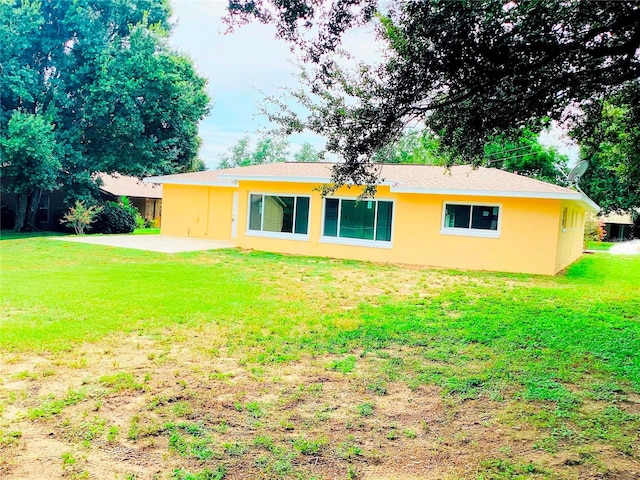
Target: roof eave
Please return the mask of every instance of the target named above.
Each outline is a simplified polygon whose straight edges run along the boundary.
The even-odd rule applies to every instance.
[[[593,202],[585,195],[578,192],[541,192],[519,191],[495,190],[450,189],[412,187],[392,186],[390,192],[399,193],[431,194],[434,195],[456,195],[477,196],[511,198],[534,198],[547,199],[570,200],[576,200],[581,201],[590,206],[590,208],[599,209],[598,205]]]
[[[179,179],[173,178],[170,176],[158,176],[154,177],[149,177],[142,179],[146,183],[154,183],[164,185],[164,184],[179,185],[205,186],[228,187],[232,187],[237,188],[238,184],[231,181],[221,180],[200,180],[184,178]]]
[[[586,194],[583,193],[579,195],[581,195],[581,199],[580,199],[582,204],[589,209],[590,209],[595,212],[599,212],[601,209],[601,207],[588,197]]]
[[[261,175],[248,175],[226,174],[220,174],[219,178],[236,182],[241,181],[255,181],[262,182],[267,181],[293,183],[327,183],[331,181],[330,177],[319,177],[297,176],[283,176]]]
[[[129,198],[145,198],[162,199],[162,195],[161,195],[156,192],[150,192],[144,195],[137,194],[133,195],[125,193],[116,193],[103,188],[99,188],[100,191],[106,194],[111,195],[115,197],[125,196]]]

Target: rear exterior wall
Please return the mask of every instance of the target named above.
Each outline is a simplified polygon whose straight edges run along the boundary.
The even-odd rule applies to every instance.
[[[283,253],[460,269],[483,270],[553,275],[579,257],[582,251],[582,230],[584,223],[584,211],[574,202],[545,199],[505,198],[453,195],[433,195],[393,193],[385,186],[379,187],[376,199],[393,201],[392,237],[390,242],[378,242],[374,245],[363,246],[339,239],[323,237],[324,199],[313,188],[317,186],[303,183],[242,181],[237,188],[170,185],[163,185],[163,234],[218,239],[232,239],[232,221],[237,221],[236,245],[242,248]],[[308,235],[296,239],[283,235],[271,235],[249,230],[249,201],[251,194],[300,195],[310,196]],[[452,234],[443,229],[444,203],[493,205],[500,208],[499,232],[495,238]],[[569,228],[562,229],[561,216],[565,207],[576,212],[575,223],[569,218]],[[360,190],[344,188],[335,193],[335,197],[355,199]],[[237,195],[237,203],[234,216],[234,191]]]
[[[161,233],[165,235],[194,237],[227,240],[231,238],[232,211],[233,193],[235,189],[224,187],[214,187],[165,184],[163,188],[162,216]]]
[[[428,195],[391,193],[388,187],[379,187],[376,199],[393,201],[392,241],[385,244],[381,242],[376,246],[359,246],[340,243],[334,239],[327,239],[322,237],[323,215],[323,200],[317,191],[311,192],[309,232],[307,241],[258,236],[252,232],[248,234],[248,202],[250,193],[293,194],[308,195],[312,190],[309,185],[284,183],[241,182],[239,189],[237,246],[244,248],[285,253],[431,266],[448,268],[546,274],[556,274],[556,247],[558,239],[558,216],[560,201],[554,200]],[[499,239],[445,234],[441,232],[444,202],[459,203],[488,204],[499,206],[501,213]],[[360,191],[345,188],[336,192],[335,197],[355,198]]]

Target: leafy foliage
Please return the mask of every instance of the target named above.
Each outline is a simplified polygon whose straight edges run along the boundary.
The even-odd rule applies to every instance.
[[[99,172],[139,175],[171,173],[191,170],[196,166],[198,149],[197,124],[207,114],[209,101],[206,91],[206,80],[197,75],[190,60],[172,51],[167,43],[170,10],[165,0],[124,0],[116,3],[97,0],[55,0],[48,2],[29,2],[2,0],[0,4],[0,55],[2,91],[0,97],[0,137],[6,143],[15,136],[9,126],[12,119],[21,119],[22,132],[17,138],[29,138],[37,130],[42,132],[46,125],[50,132],[42,135],[41,148],[54,153],[39,156],[46,159],[39,166],[43,173],[27,183],[8,184],[12,192],[25,197],[25,203],[37,204],[40,190],[50,190],[60,183],[72,190],[72,197],[92,183],[94,173]],[[12,154],[4,164],[9,170],[28,171],[29,158]],[[28,114],[41,120],[26,122],[25,117],[15,116]],[[20,218],[16,228],[23,228]]]
[[[293,156],[294,161],[299,162],[317,162],[322,160],[323,156],[320,152],[313,147],[310,143],[303,143],[299,151],[295,152]]]
[[[340,184],[350,181],[358,183],[378,181],[369,159],[376,151],[395,140],[407,124],[422,123],[438,134],[444,144],[453,150],[449,162],[480,162],[484,145],[491,136],[501,133],[515,135],[525,126],[536,129],[543,117],[560,120],[566,107],[616,89],[640,75],[639,47],[640,5],[636,2],[606,2],[549,0],[544,2],[510,2],[495,0],[461,2],[352,0],[327,3],[314,0],[235,0],[230,3],[227,21],[233,26],[255,20],[276,25],[277,34],[302,50],[307,69],[301,76],[303,87],[289,94],[299,104],[290,108],[288,99],[275,100],[270,116],[287,134],[308,129],[328,139],[327,148],[347,161],[334,167],[334,180]],[[344,34],[349,28],[374,21],[379,42],[387,48],[382,63],[376,66],[359,65],[351,70],[340,65],[335,53]],[[301,104],[307,111],[306,116],[299,114]]]
[[[137,225],[137,220],[138,212],[130,203],[128,197],[121,197],[118,202],[109,201],[105,203],[99,215],[94,228],[95,232],[110,234],[125,233],[129,233],[133,232]]]
[[[74,230],[76,234],[80,235],[84,234],[84,230],[88,228],[96,220],[96,216],[102,211],[102,207],[92,206],[86,207],[82,202],[76,201],[75,206],[70,207],[69,211],[63,216],[61,222],[70,225]]]
[[[218,168],[229,168],[271,163],[290,161],[292,160],[300,162],[313,162],[318,161],[320,154],[312,145],[307,143],[303,144],[301,150],[293,154],[293,158],[291,157],[289,149],[289,143],[285,140],[274,137],[263,137],[257,140],[254,148],[250,136],[245,136],[238,140],[235,144],[228,148],[227,152],[222,155]]]
[[[18,197],[18,214],[15,227],[17,231],[28,229],[35,230],[35,216],[41,196],[43,190],[53,190],[57,185],[56,181],[61,164],[56,154],[56,148],[54,126],[41,115],[31,114],[14,111],[6,126],[6,136],[0,136],[0,156],[2,160],[0,167],[2,179],[1,190],[5,193],[15,193],[32,192],[27,196]]]
[[[590,167],[581,179],[580,187],[607,212],[614,211],[629,211],[640,206],[640,81],[634,81],[618,94],[592,102],[584,107],[585,113],[577,121],[571,133],[581,143],[581,158],[590,161]]]
[[[440,140],[436,135],[427,130],[420,131],[414,130],[409,130],[401,135],[397,140],[390,144],[383,147],[373,155],[373,163],[413,164],[442,165],[447,163],[447,154],[442,147]]]
[[[287,160],[288,154],[288,142],[275,138],[265,137],[258,140],[255,148],[252,148],[250,137],[246,136],[238,141],[235,145],[231,146],[225,154],[221,157],[219,168],[231,168],[268,163],[283,162]]]
[[[529,129],[524,129],[518,137],[512,139],[503,134],[494,136],[484,149],[488,166],[492,166],[551,183],[562,185],[566,185],[566,179],[568,158],[560,154],[553,148],[541,145],[538,140],[538,134]]]
[[[600,242],[606,237],[606,232],[604,227],[604,223],[593,215],[591,213],[585,217],[584,238],[585,250],[588,242]]]

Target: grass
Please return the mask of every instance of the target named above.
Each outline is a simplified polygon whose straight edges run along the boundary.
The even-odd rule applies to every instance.
[[[428,450],[451,448],[476,452],[475,476],[462,472],[459,478],[560,478],[571,467],[539,455],[571,455],[571,464],[592,473],[612,468],[613,462],[638,461],[640,365],[640,256],[587,255],[556,277],[476,272],[415,270],[356,262],[228,250],[170,255],[62,242],[3,233],[1,254],[0,347],[5,359],[44,355],[81,374],[93,365],[79,353],[89,348],[107,355],[122,339],[137,338],[152,345],[139,353],[144,362],[136,367],[116,358],[101,372],[86,380],[88,386],[59,395],[30,400],[0,390],[0,406],[26,404],[30,420],[69,422],[74,409],[88,409],[76,427],[80,429],[109,398],[147,397],[147,402],[121,425],[122,437],[159,448],[187,462],[204,462],[196,473],[190,463],[174,468],[173,478],[218,478],[234,472],[234,465],[252,465],[256,477],[311,478],[324,458],[344,475],[410,451],[417,442],[430,442]],[[508,442],[490,455],[457,425],[461,414],[477,407],[495,414],[475,423],[512,432]],[[444,410],[439,420],[394,414],[401,403],[408,413],[420,407],[411,401],[425,392],[436,391]],[[16,382],[56,381],[40,371],[26,377],[22,366],[15,375]],[[513,457],[509,442],[526,441],[531,454]],[[305,365],[316,373],[291,381],[296,365]],[[15,426],[0,424],[6,438],[21,438]],[[215,413],[211,409],[216,402],[213,391],[224,397]]]
[[[151,235],[160,234],[160,228],[136,228],[132,234],[135,235]]]
[[[608,242],[588,241],[586,249],[589,250],[603,251],[607,251],[613,246],[617,244],[614,242]]]

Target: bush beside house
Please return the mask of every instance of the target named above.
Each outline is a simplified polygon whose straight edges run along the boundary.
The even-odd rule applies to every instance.
[[[118,202],[113,201],[109,201],[105,203],[92,229],[93,232],[98,233],[112,234],[121,233],[132,233],[138,224],[137,219],[140,215],[136,209],[131,204],[127,197],[121,197]]]

